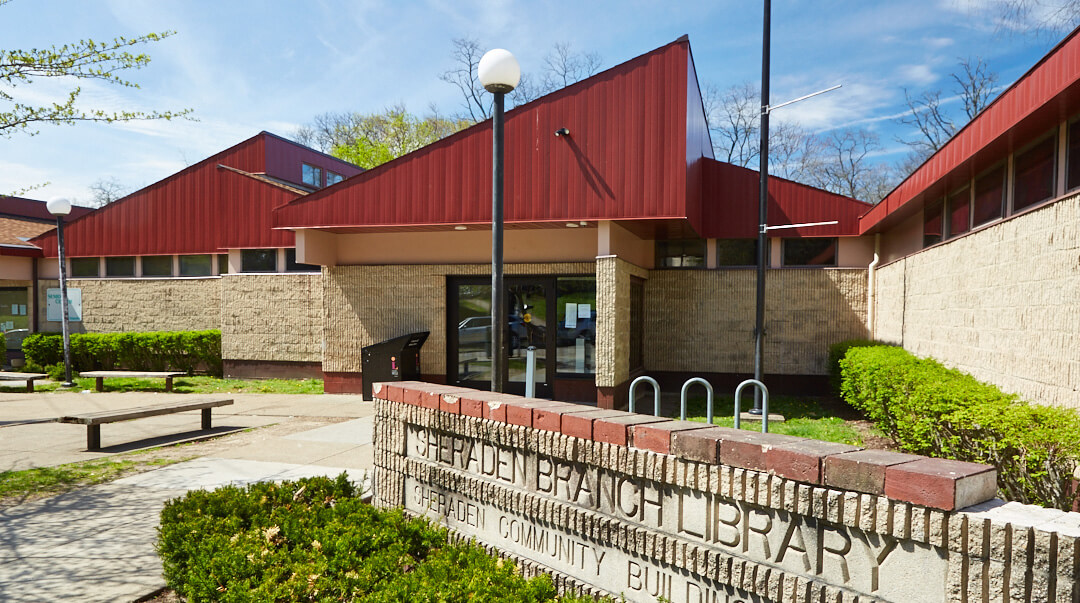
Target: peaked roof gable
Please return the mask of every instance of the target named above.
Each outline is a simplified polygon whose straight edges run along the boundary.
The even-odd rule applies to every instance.
[[[299,189],[250,176],[267,170],[267,140],[284,140],[265,132],[254,136],[108,205],[65,224],[65,243],[70,257],[217,253],[229,247],[281,247],[294,245],[292,233],[272,230],[270,226],[270,210],[303,194]],[[31,239],[32,243],[41,247],[48,258],[56,256],[56,232],[52,230]]]
[[[684,38],[507,112],[505,131],[505,219],[507,223],[581,220],[688,217],[687,104],[688,74],[692,72],[689,42]],[[365,228],[489,223],[491,218],[491,123],[490,119],[324,190],[296,200],[274,211],[274,225],[279,228],[322,228],[348,230]],[[569,128],[570,136],[554,136],[559,128]]]

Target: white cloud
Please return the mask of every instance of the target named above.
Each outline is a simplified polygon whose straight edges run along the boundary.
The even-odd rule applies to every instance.
[[[934,71],[931,65],[927,64],[917,64],[915,65],[902,65],[898,67],[897,74],[900,85],[909,87],[924,88],[929,86],[937,81],[939,77]]]

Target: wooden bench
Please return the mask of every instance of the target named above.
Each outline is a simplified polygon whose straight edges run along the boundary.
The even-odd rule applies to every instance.
[[[173,387],[173,377],[179,377],[186,376],[186,372],[152,371],[122,371],[108,370],[106,371],[94,371],[80,372],[79,375],[85,378],[96,378],[96,390],[102,393],[104,385],[104,379],[109,378],[165,378],[165,391],[170,392]]]
[[[30,393],[34,392],[34,381],[38,379],[48,378],[48,374],[15,372],[0,371],[0,380],[9,381],[25,381],[26,392]]]
[[[211,408],[234,404],[233,400],[226,398],[213,398],[199,397],[180,400],[164,404],[117,410],[96,412],[58,417],[56,421],[62,423],[87,425],[87,449],[92,451],[100,449],[100,425],[103,424],[195,410],[202,410],[202,429],[207,430],[211,428]]]

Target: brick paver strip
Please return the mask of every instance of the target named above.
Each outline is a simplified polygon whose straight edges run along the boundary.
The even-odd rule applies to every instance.
[[[665,422],[640,424],[632,427],[630,446],[665,454],[671,453],[672,434],[710,429],[707,423],[673,420]]]
[[[877,495],[884,494],[886,469],[891,466],[927,458],[922,456],[886,450],[862,450],[860,451],[833,455],[825,458],[825,485]]]

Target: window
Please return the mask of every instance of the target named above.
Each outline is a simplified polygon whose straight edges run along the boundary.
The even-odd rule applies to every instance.
[[[83,278],[90,277],[99,277],[99,258],[85,258],[70,258],[71,276]]]
[[[326,185],[330,186],[344,180],[344,176],[340,174],[331,171],[327,171],[326,180]]]
[[[975,180],[975,186],[973,202],[973,226],[978,226],[1003,217],[1004,185],[1005,167],[1002,165],[981,176]]]
[[[557,358],[557,373],[576,375],[595,375],[596,289],[596,278],[591,277],[558,277],[557,282],[557,323],[556,336]]]
[[[316,272],[321,271],[321,266],[312,264],[298,263],[296,260],[296,252],[295,248],[286,249],[286,271],[293,272]]]
[[[943,201],[939,201],[927,206],[924,212],[924,223],[923,246],[927,247],[943,241]]]
[[[107,277],[131,277],[135,276],[135,258],[132,256],[124,256],[122,257],[107,257],[105,261],[105,273]]]
[[[217,254],[218,268],[218,274],[229,274],[229,258],[228,254]]]
[[[799,239],[782,239],[782,247],[783,265],[788,267],[795,266],[836,266],[836,254],[837,238],[801,238]]]
[[[966,186],[948,197],[948,212],[949,218],[947,236],[952,237],[967,232],[970,228],[970,188]]]
[[[707,246],[705,239],[674,239],[670,240],[656,240],[656,266],[666,268],[700,268],[706,265],[705,259]]]
[[[718,239],[716,242],[717,254],[717,266],[756,266],[757,262],[757,239]]]
[[[179,258],[179,270],[181,276],[189,277],[210,276],[212,273],[212,256],[208,254],[202,254],[198,255],[181,255]]]
[[[277,272],[277,249],[246,249],[241,251],[241,272]]]
[[[1014,160],[1013,211],[1018,211],[1054,197],[1055,158],[1057,146],[1057,137],[1050,136],[1032,147],[1016,155]]]
[[[1067,153],[1067,177],[1066,186],[1069,191],[1080,187],[1080,119],[1070,124],[1068,128]]]
[[[144,256],[141,258],[142,266],[142,276],[147,277],[168,277],[173,275],[173,260],[172,256]]]
[[[318,167],[304,163],[302,165],[302,180],[304,184],[317,188],[322,187],[322,169]]]

